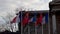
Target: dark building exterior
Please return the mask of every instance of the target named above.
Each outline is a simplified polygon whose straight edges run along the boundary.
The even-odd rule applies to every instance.
[[[51,34],[60,34],[60,0],[53,0],[53,1],[49,3],[49,7],[50,9],[49,14],[50,12],[50,18],[51,30]]]

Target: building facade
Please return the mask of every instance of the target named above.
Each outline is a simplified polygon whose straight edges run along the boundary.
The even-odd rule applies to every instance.
[[[60,34],[60,0],[53,0],[53,1],[49,3],[50,13],[49,11],[50,14],[50,16],[51,20],[50,18],[51,30],[51,34]]]

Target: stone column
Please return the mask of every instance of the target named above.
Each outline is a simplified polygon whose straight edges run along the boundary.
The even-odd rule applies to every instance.
[[[56,18],[55,13],[53,16],[52,14],[52,18],[53,30],[53,34],[56,34]]]

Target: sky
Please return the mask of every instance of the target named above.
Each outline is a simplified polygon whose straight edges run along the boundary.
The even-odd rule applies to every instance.
[[[49,10],[48,3],[53,0],[0,0],[0,12],[1,12],[5,11],[3,12],[7,11],[11,11],[9,12],[16,10],[16,8],[23,8],[36,10]]]
[[[53,0],[0,0],[0,12],[1,14],[0,15],[6,16],[5,15],[8,15],[6,13],[8,13],[12,15],[15,15],[15,12],[18,12],[16,10],[18,8],[18,10],[20,10],[20,8],[24,9],[24,10],[49,10],[49,2]],[[4,13],[5,15],[3,15]],[[11,14],[12,13],[12,14]]]

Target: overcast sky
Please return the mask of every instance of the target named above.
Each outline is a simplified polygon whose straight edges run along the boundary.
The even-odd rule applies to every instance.
[[[52,0],[0,0],[0,12],[7,11],[13,11],[17,8],[23,7],[24,8],[28,8],[26,9],[30,8],[28,9],[40,10],[49,10],[48,5],[48,3]]]

